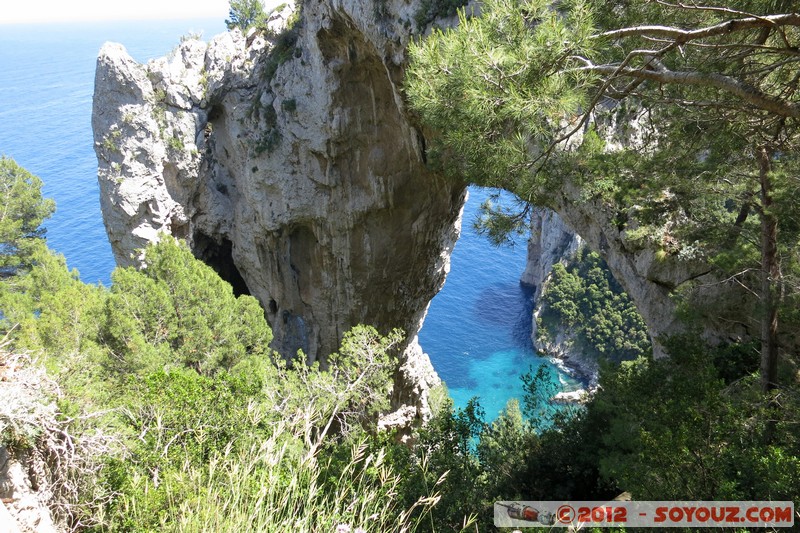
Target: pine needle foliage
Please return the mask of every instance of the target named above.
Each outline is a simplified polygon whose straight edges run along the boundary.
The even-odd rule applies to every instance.
[[[42,180],[18,165],[13,159],[1,155],[0,160],[0,277],[6,277],[15,273],[17,269],[30,267],[33,254],[43,246],[45,231],[40,225],[55,211],[55,203],[51,200],[42,198],[41,194]]]
[[[800,193],[796,172],[800,142],[800,94],[797,90],[797,44],[800,39],[800,20],[792,3],[755,0],[729,2],[724,6],[699,3],[586,1],[488,0],[482,3],[480,16],[469,18],[462,14],[459,26],[413,44],[407,89],[411,105],[432,133],[430,157],[436,164],[477,184],[504,188],[535,205],[564,210],[590,200],[619,231],[619,246],[632,252],[651,249],[659,260],[688,265],[708,264],[705,284],[692,277],[666,289],[700,313],[694,315],[721,339],[735,322],[762,340],[762,388],[769,393],[784,378],[777,375],[780,346],[785,357],[797,347],[795,314],[787,304],[797,299],[797,208],[790,196]],[[713,284],[725,293],[724,301],[740,300],[739,313],[718,315],[720,300],[708,305],[708,287]],[[490,230],[513,229],[509,216],[490,226]]]
[[[469,18],[460,10],[458,30],[435,30],[430,38],[417,41],[410,49],[411,62],[406,89],[412,105],[427,126],[437,131],[431,155],[444,166],[464,176],[472,183],[514,191],[524,200],[543,204],[539,190],[550,178],[544,170],[552,166],[541,165],[542,172],[531,174],[536,162],[545,162],[552,151],[546,148],[558,142],[570,128],[570,118],[589,103],[586,89],[592,86],[593,77],[562,68],[574,53],[590,49],[593,24],[590,12],[582,1],[563,2],[557,10],[550,1],[513,2],[505,0],[489,0],[482,4],[482,16]]]

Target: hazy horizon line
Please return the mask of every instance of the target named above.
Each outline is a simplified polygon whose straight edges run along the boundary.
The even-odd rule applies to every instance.
[[[38,20],[0,20],[0,26],[31,26],[80,23],[125,22],[169,21],[192,20],[219,20],[222,24],[228,17],[227,13],[224,17],[213,14],[200,14],[198,15],[151,16],[131,17],[113,17],[50,19]]]

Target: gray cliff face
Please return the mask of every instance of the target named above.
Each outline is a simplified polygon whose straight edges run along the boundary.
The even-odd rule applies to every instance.
[[[567,183],[558,196],[556,209],[568,225],[586,241],[589,247],[599,252],[606,261],[611,271],[631,298],[646,324],[653,344],[654,358],[666,355],[657,339],[662,335],[676,333],[682,329],[675,315],[675,305],[670,296],[671,290],[695,275],[685,268],[669,268],[655,257],[655,250],[645,249],[636,250],[626,249],[625,234],[613,223],[614,215],[606,205],[598,201],[581,200],[579,190]]]
[[[563,371],[585,382],[590,391],[596,389],[599,369],[597,361],[585,355],[577,348],[573,333],[566,328],[559,331],[553,340],[540,339],[538,335],[538,320],[545,308],[541,296],[555,264],[569,260],[578,250],[584,240],[572,230],[556,212],[545,208],[533,208],[531,216],[531,232],[528,244],[526,268],[520,280],[522,284],[534,287],[534,307],[532,319],[531,339],[534,347],[538,352],[554,358]],[[554,400],[570,402],[583,397],[577,392],[560,392]]]
[[[582,241],[580,237],[564,223],[563,219],[554,211],[544,208],[533,208],[531,215],[530,234],[528,243],[526,267],[519,282],[534,288],[534,308],[532,322],[531,339],[536,350],[560,358],[564,358],[568,343],[563,339],[557,339],[555,343],[549,344],[542,343],[538,337],[538,328],[537,319],[543,310],[541,298],[545,284],[549,277],[554,265],[571,257],[578,249]]]
[[[677,306],[673,297],[677,288],[689,285],[697,292],[694,281],[706,277],[710,269],[704,261],[683,257],[678,254],[659,254],[656,246],[641,245],[628,238],[629,232],[636,229],[636,206],[626,206],[623,212],[598,198],[590,196],[570,177],[564,177],[558,190],[549,193],[552,210],[543,210],[541,215],[534,215],[527,270],[521,281],[537,286],[537,296],[554,263],[569,254],[570,248],[578,246],[571,236],[577,235],[592,249],[601,254],[615,278],[630,296],[646,324],[653,346],[654,358],[667,356],[660,338],[684,332],[685,326],[676,316]],[[608,151],[643,145],[646,134],[644,122],[636,109],[628,110],[601,107],[592,118],[593,126],[604,141]],[[730,325],[703,324],[704,334],[711,342],[729,336]],[[704,289],[701,297],[707,299],[719,297],[714,290]],[[672,221],[664,220],[663,229],[668,229]],[[536,342],[536,326],[534,317],[534,342]],[[581,133],[571,142],[580,142]],[[558,347],[551,347],[548,351],[559,351]],[[628,220],[624,225],[619,220]]]
[[[534,299],[538,300],[541,295],[543,286],[555,264],[574,254],[580,245],[581,239],[574,231],[567,226],[559,215],[549,209],[541,208],[533,208],[531,216],[531,231],[528,243],[526,268],[521,277],[520,282],[535,288]]]
[[[110,241],[119,265],[136,264],[139,250],[162,233],[187,239],[196,255],[214,267],[241,292],[248,292],[260,299],[275,333],[275,347],[286,356],[302,349],[312,361],[335,351],[344,332],[357,323],[373,324],[381,331],[400,326],[413,341],[407,352],[428,359],[413,345],[429,302],[443,284],[453,246],[459,234],[464,187],[426,169],[423,138],[409,120],[398,86],[403,74],[404,52],[417,3],[398,0],[385,2],[380,13],[372,3],[329,0],[305,0],[301,25],[272,44],[258,34],[225,33],[207,43],[191,40],[183,43],[169,56],[140,66],[118,44],[106,44],[100,52],[96,70],[93,122],[103,214]]]
[[[685,326],[676,317],[676,304],[672,296],[677,288],[707,274],[709,266],[699,261],[692,261],[669,255],[660,257],[655,249],[632,245],[625,235],[630,227],[621,227],[615,222],[617,218],[609,206],[597,199],[586,198],[581,190],[567,179],[555,195],[555,211],[543,210],[534,215],[528,251],[528,263],[522,282],[535,286],[537,300],[554,263],[573,254],[582,239],[590,248],[599,252],[606,261],[612,273],[630,296],[646,324],[653,344],[654,358],[667,355],[658,338],[683,332]],[[721,338],[719,333],[707,328],[706,334],[710,339]],[[542,347],[536,346],[549,352],[560,352],[558,346]],[[536,315],[534,315],[533,336],[536,345]],[[535,313],[542,311],[537,303]]]

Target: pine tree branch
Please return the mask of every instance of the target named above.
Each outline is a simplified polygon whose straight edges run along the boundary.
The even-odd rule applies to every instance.
[[[661,0],[656,0],[657,3],[666,7],[677,9],[688,10],[712,12],[722,13],[748,17],[758,17],[752,13],[725,7],[690,4],[686,4],[682,2],[676,3],[671,3]]]
[[[800,117],[800,107],[769,95],[746,83],[732,77],[716,73],[705,73],[694,71],[674,71],[663,68],[656,70],[646,70],[628,67],[621,68],[615,65],[596,65],[584,59],[586,66],[577,69],[617,77],[625,77],[656,82],[662,84],[696,86],[715,88],[735,96],[748,103],[758,108],[783,117]]]
[[[619,39],[632,36],[673,39],[676,43],[681,44],[700,39],[729,34],[735,32],[758,28],[788,26],[800,26],[800,14],[796,13],[770,15],[761,17],[750,17],[731,20],[708,27],[690,30],[667,26],[653,25],[644,25],[618,29],[594,35],[593,38],[600,39]]]

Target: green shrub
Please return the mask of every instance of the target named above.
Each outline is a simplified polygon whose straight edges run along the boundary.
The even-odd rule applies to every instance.
[[[109,359],[109,368],[121,375],[159,369],[167,365],[188,366],[203,374],[212,374],[222,368],[229,369],[248,356],[268,358],[272,334],[257,301],[251,296],[234,297],[231,286],[220,278],[211,268],[195,258],[187,246],[168,236],[157,244],[149,246],[145,253],[145,267],[139,271],[133,268],[117,269],[112,275],[113,284],[106,306],[106,318],[102,332],[102,339],[116,355]]]
[[[282,110],[290,113],[294,112],[297,108],[297,103],[295,98],[293,98],[282,101],[281,106]]]
[[[123,409],[128,451],[124,460],[110,460],[107,481],[120,496],[111,505],[112,528],[129,530],[190,531],[333,531],[339,523],[374,531],[411,529],[437,499],[430,491],[408,504],[397,496],[401,471],[386,459],[385,451],[368,449],[360,421],[371,420],[370,409],[385,409],[394,363],[389,356],[401,338],[398,332],[383,338],[373,328],[359,327],[345,335],[340,354],[331,356],[326,372],[295,361],[292,368],[251,357],[229,371],[221,370],[211,377],[183,368],[132,377],[125,385]]]
[[[251,27],[260,26],[266,23],[266,15],[263,4],[261,0],[230,0],[229,18],[225,22],[228,29],[231,30],[238,27],[245,35]]]
[[[182,152],[185,147],[183,140],[179,136],[175,135],[167,139],[167,144],[170,149],[176,152]]]
[[[559,263],[554,266],[550,277],[544,287],[541,298],[545,306],[540,318],[538,334],[545,338],[554,339],[560,331],[565,330],[574,334],[580,343],[580,347],[596,357],[608,358],[613,361],[629,360],[651,352],[651,347],[644,322],[630,299],[613,277],[599,254],[590,251],[584,247],[565,265]]]
[[[792,427],[798,423],[797,406],[800,399],[796,383],[783,390],[780,408],[759,392],[758,375],[745,373],[728,383],[730,367],[719,368],[713,363],[723,354],[731,354],[731,347],[709,348],[694,336],[688,335],[671,339],[667,345],[672,359],[655,361],[641,360],[624,364],[604,381],[603,388],[590,406],[590,412],[606,419],[603,441],[604,452],[600,464],[602,476],[615,481],[637,499],[736,500],[796,500],[800,494],[800,443]]]
[[[38,178],[18,165],[14,160],[3,156],[0,160],[0,212],[0,278],[13,274],[17,269],[30,267],[32,255],[42,246],[45,230],[41,225],[55,210],[54,201],[41,198],[42,181]]]

